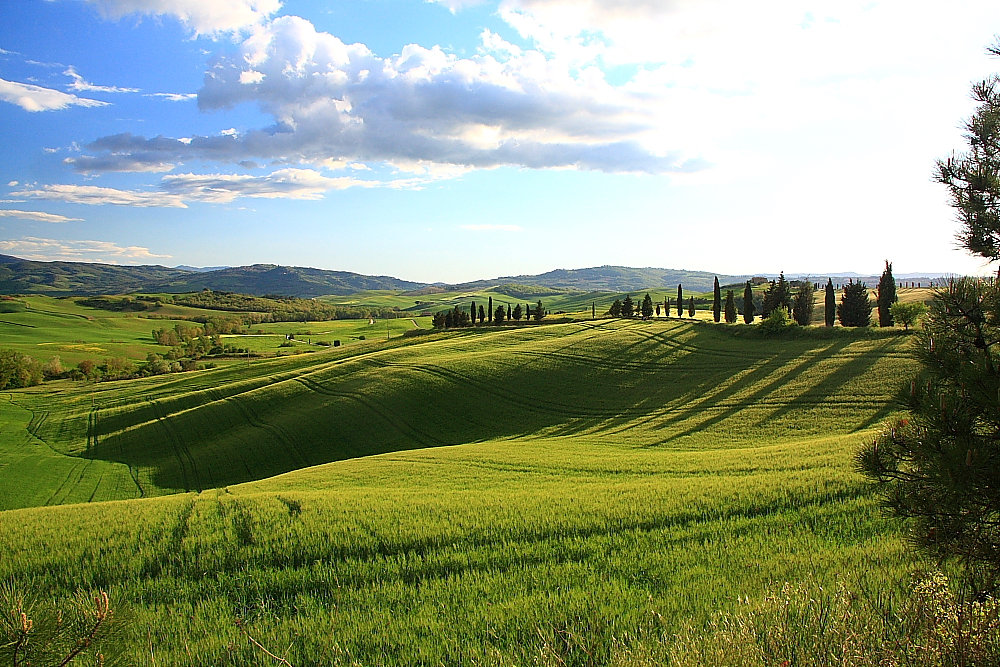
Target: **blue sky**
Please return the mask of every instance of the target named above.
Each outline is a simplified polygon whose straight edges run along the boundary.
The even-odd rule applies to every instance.
[[[923,3],[786,0],[752,4],[733,0],[438,0],[350,0],[342,2],[246,0],[11,0],[0,6],[0,252],[35,259],[202,265],[282,263],[446,282],[605,264],[696,269],[723,273],[877,271],[888,258],[898,272],[991,270],[955,247],[956,224],[942,187],[931,182],[934,160],[962,147],[961,120],[972,112],[968,85],[1000,69],[984,52],[1000,30],[1000,6],[994,2]]]

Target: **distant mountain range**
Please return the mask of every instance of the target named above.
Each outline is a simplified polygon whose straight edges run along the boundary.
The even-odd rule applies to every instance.
[[[751,276],[646,267],[605,266],[577,269],[559,269],[536,275],[507,276],[452,285],[419,283],[386,276],[371,276],[349,272],[262,264],[238,267],[167,267],[155,265],[126,266],[79,262],[39,262],[0,254],[0,294],[96,295],[141,292],[188,292],[206,289],[258,295],[273,294],[303,297],[330,295],[344,295],[367,290],[398,290],[415,292],[472,291],[508,284],[588,291],[635,292],[644,289],[671,287],[681,284],[691,293],[711,290],[716,275],[723,285],[743,282]],[[824,282],[829,277],[836,283],[862,280],[874,287],[880,276],[862,276],[848,272],[832,276],[810,276],[811,280]],[[898,274],[896,279],[928,283],[949,274],[929,273],[925,274]],[[756,274],[771,278],[778,274]],[[787,275],[791,280],[801,276]]]
[[[370,276],[349,272],[261,264],[212,270],[192,270],[151,265],[125,266],[77,262],[40,262],[0,255],[0,294],[27,293],[90,295],[141,292],[188,292],[206,289],[259,295],[270,294],[306,297],[329,295],[344,295],[364,290],[408,290],[420,288],[425,284],[384,276]]]
[[[199,267],[184,265],[179,265],[173,268],[181,270],[197,272],[207,272],[221,270],[231,268],[233,268],[227,265],[222,266],[204,267]]]

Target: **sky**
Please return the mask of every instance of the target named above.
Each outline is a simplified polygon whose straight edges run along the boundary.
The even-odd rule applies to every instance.
[[[1000,32],[1000,3],[826,0],[377,0],[3,0],[0,11],[0,253],[31,259],[204,266],[273,263],[387,275],[424,282],[453,282],[609,264],[709,271],[720,273],[877,274],[888,259],[896,272],[979,273],[996,270],[956,247],[958,224],[944,188],[932,180],[935,160],[964,149],[962,121],[974,111],[969,85],[1000,70],[986,50]]]

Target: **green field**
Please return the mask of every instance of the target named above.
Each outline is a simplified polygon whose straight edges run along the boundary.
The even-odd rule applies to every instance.
[[[893,331],[817,331],[775,340],[736,334],[743,328],[674,321],[599,321],[505,330],[469,330],[383,340],[200,371],[94,385],[61,381],[0,395],[0,508],[0,578],[50,597],[102,587],[127,610],[132,665],[275,664],[234,627],[239,617],[257,640],[297,665],[633,664],[644,652],[662,657],[677,631],[792,580],[828,585],[844,579],[866,590],[901,590],[914,563],[912,554],[852,469],[851,454],[893,410],[892,400],[901,381],[916,370],[904,337]],[[123,502],[36,506],[120,498]]]
[[[540,299],[548,313],[574,313],[589,317],[594,304],[599,316],[605,315],[614,299],[623,299],[626,294],[604,291],[590,292],[586,291],[537,288],[527,294],[514,289],[505,292],[505,286],[500,287],[473,291],[435,291],[421,290],[417,292],[385,291],[374,291],[360,292],[346,296],[326,296],[319,299],[337,305],[394,307],[406,312],[434,312],[459,306],[467,310],[471,302],[486,307],[492,297],[495,307],[502,304],[513,307],[518,304],[534,306]],[[676,290],[658,288],[633,292],[632,297],[638,305],[647,291],[655,302],[662,303],[666,296],[676,301]]]
[[[525,294],[518,298],[504,292],[505,286],[475,291],[452,291],[420,290],[416,292],[386,291],[367,291],[344,296],[326,296],[319,299],[336,305],[398,308],[402,311],[415,313],[440,311],[458,306],[467,311],[472,302],[486,306],[492,297],[495,306],[501,304],[513,306],[519,303],[533,306],[540,299],[549,314],[567,314],[579,319],[589,319],[594,308],[598,317],[603,317],[615,299],[623,300],[627,294],[606,291],[590,292],[575,290],[550,290],[540,287],[537,294]],[[668,298],[671,304],[670,316],[676,316],[676,289],[652,288],[630,292],[637,309],[647,292],[655,304],[661,304]],[[697,299],[695,319],[712,320],[711,303],[713,292],[693,292],[684,290],[685,301],[684,318],[687,318],[687,299],[693,296]],[[927,288],[898,288],[899,301],[930,301],[934,290]],[[822,287],[815,291],[812,324],[822,325],[824,321],[824,292]],[[724,286],[721,294],[724,306],[727,289],[733,289],[738,307],[742,302],[743,290],[742,285],[735,289],[731,286]],[[754,286],[755,294],[762,294],[767,285]],[[869,292],[871,301],[875,303],[876,291],[873,287]],[[836,297],[839,302],[843,290],[837,290]]]
[[[0,347],[13,349],[42,361],[58,355],[65,367],[73,366],[85,359],[100,360],[107,357],[123,357],[142,362],[150,352],[162,354],[170,349],[156,344],[151,335],[153,329],[171,328],[185,319],[232,315],[226,312],[166,304],[149,313],[133,313],[113,312],[78,305],[73,299],[42,296],[17,297],[27,307],[13,312],[0,312]],[[345,345],[357,342],[362,335],[367,339],[386,338],[386,319],[369,325],[369,319],[316,322],[283,322],[258,325],[251,328],[253,333],[265,335],[223,341],[265,355],[287,354],[295,350],[316,349],[310,342],[339,340]],[[405,331],[419,327],[430,328],[430,318],[406,318],[388,321],[391,337],[399,337]],[[288,348],[281,348],[287,334],[299,334],[304,339]]]

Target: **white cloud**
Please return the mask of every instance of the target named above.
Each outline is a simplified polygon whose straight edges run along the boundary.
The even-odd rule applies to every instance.
[[[325,192],[353,187],[375,187],[382,184],[376,181],[368,181],[345,177],[331,178],[309,169],[288,168],[276,171],[266,176],[256,176],[241,174],[181,174],[165,176],[161,185],[163,190],[186,200],[219,203],[228,203],[239,197],[299,199],[320,199]]]
[[[11,196],[33,199],[92,205],[102,205],[106,204],[139,207],[168,207],[187,208],[182,199],[178,196],[162,192],[150,191],[122,190],[89,185],[55,184],[13,192]]]
[[[78,97],[74,95],[51,89],[29,84],[18,83],[0,79],[0,100],[16,105],[29,112],[35,112],[64,109],[70,106],[92,107],[105,106],[109,103],[96,100]]]
[[[144,94],[143,97],[156,97],[161,98],[167,101],[175,102],[197,100],[197,93],[152,93],[150,94]]]
[[[76,71],[74,67],[70,66],[62,73],[73,79],[73,83],[67,85],[67,89],[80,92],[128,93],[139,92],[139,88],[125,88],[110,86],[100,86],[92,84],[83,79]]]
[[[281,0],[88,0],[104,18],[111,18],[115,19],[132,14],[155,16],[169,15],[177,18],[198,35],[211,35],[242,30],[261,23],[281,8]]]
[[[10,209],[0,209],[0,217],[12,217],[40,222],[61,223],[73,221],[80,221],[83,219],[77,218],[72,218],[56,214],[34,211],[29,211]]]
[[[460,229],[476,231],[496,231],[515,232],[523,230],[520,226],[515,225],[493,224],[471,224],[467,225],[459,225]]]
[[[113,205],[137,207],[163,207],[186,208],[186,202],[229,203],[241,197],[257,198],[315,200],[327,192],[355,187],[411,187],[415,184],[406,179],[385,182],[344,177],[327,177],[312,169],[285,168],[263,176],[240,174],[179,174],[164,176],[157,191],[123,190],[88,185],[54,184],[12,192],[13,196],[28,199],[54,201],[91,205]]]
[[[0,240],[0,252],[35,261],[76,261],[110,263],[115,264],[121,261],[132,263],[170,257],[170,255],[153,254],[148,248],[137,246],[120,246],[112,242],[91,240],[72,240],[48,239],[33,237],[25,237],[19,240]]]
[[[570,167],[618,172],[685,172],[704,168],[705,161],[669,148],[651,152],[643,138],[655,125],[647,93],[637,94],[610,86],[597,68],[579,68],[534,51],[523,51],[484,32],[484,50],[503,57],[482,54],[463,60],[436,47],[405,46],[397,57],[378,59],[362,44],[348,45],[299,17],[283,16],[257,29],[241,44],[238,55],[220,55],[213,61],[198,99],[201,110],[225,109],[244,102],[256,103],[276,120],[273,127],[226,136],[195,136],[184,142],[163,137],[147,138],[124,134],[101,138],[87,146],[106,160],[105,170],[113,170],[116,160],[133,170],[136,161],[171,163],[194,159],[233,163],[254,159],[314,164],[364,162],[434,165],[465,169],[513,165],[534,168]]]

